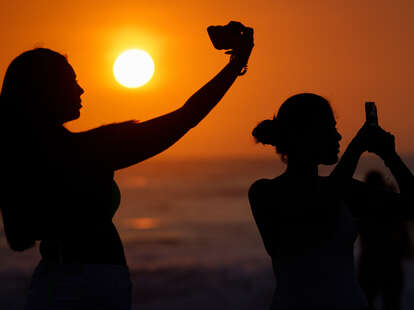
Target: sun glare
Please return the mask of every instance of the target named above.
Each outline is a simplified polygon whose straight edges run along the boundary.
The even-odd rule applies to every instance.
[[[134,50],[128,50],[119,55],[114,64],[113,69],[114,75],[116,80],[122,85],[129,88],[136,88],[141,86],[145,84],[152,78],[154,71],[154,63],[150,55],[146,52],[142,50],[132,49]]]

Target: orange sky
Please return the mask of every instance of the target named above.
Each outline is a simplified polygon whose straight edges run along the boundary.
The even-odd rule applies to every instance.
[[[256,45],[250,60],[248,73],[239,79],[213,112],[199,125],[162,156],[231,156],[272,154],[274,150],[255,145],[250,135],[252,128],[261,120],[272,116],[284,99],[296,93],[307,91],[318,93],[331,101],[338,118],[338,128],[344,137],[341,147],[347,144],[364,120],[364,100],[377,101],[380,122],[384,128],[395,134],[398,150],[402,153],[414,153],[414,144],[411,137],[414,127],[412,119],[414,110],[411,100],[414,71],[414,1],[308,0],[256,1],[211,0],[207,1],[122,1],[56,1],[44,0],[30,1],[14,0],[2,3],[0,13],[1,32],[0,73],[2,78],[9,62],[22,51],[39,46],[51,48],[67,55],[77,74],[81,85],[85,90],[80,119],[69,124],[68,128],[77,131],[111,122],[132,119],[145,120],[180,107],[188,97],[206,82],[226,64],[227,56],[213,48],[206,32],[207,25],[225,24],[231,20],[238,20],[254,28]],[[113,79],[112,66],[117,55],[128,48],[142,48],[153,56],[156,68],[153,79],[144,87],[130,90],[121,86]]]

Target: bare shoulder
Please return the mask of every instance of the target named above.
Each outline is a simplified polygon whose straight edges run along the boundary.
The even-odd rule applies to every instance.
[[[259,192],[261,192],[265,191],[271,181],[272,180],[266,179],[260,179],[258,180],[257,180],[250,186],[249,191],[249,196],[254,195],[255,195]]]
[[[252,207],[257,204],[261,204],[261,202],[269,201],[270,197],[275,195],[276,193],[280,191],[284,181],[282,176],[279,176],[273,179],[261,179],[257,180],[250,186],[248,196]]]

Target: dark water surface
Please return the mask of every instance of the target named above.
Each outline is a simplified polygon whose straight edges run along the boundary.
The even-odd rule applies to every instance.
[[[270,178],[279,175],[285,166],[276,158],[250,158],[202,160],[164,160],[152,159],[139,165],[117,172],[116,179],[122,193],[121,205],[114,219],[123,240],[134,286],[134,308],[139,309],[267,309],[275,284],[272,275],[270,261],[265,252],[249,209],[247,191],[251,183],[258,178]],[[14,253],[8,249],[2,231],[0,237],[0,309],[23,309],[24,297],[32,272],[40,258],[36,248],[20,253]],[[405,293],[406,309],[414,308],[414,263],[406,261],[407,284]],[[381,162],[372,157],[363,157],[356,178],[361,178],[370,168],[379,168],[392,180],[391,176]],[[414,169],[414,158],[406,157],[409,166]],[[329,174],[329,168],[321,168],[321,174]]]

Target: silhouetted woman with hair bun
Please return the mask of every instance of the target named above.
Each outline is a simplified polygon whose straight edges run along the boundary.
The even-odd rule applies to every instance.
[[[108,309],[126,310],[131,308],[131,282],[122,244],[112,220],[120,201],[120,192],[113,179],[115,171],[125,168],[157,155],[171,146],[202,120],[221,99],[246,66],[253,46],[253,30],[246,27],[236,48],[232,50],[230,62],[209,82],[189,98],[182,107],[168,114],[143,122],[130,121],[102,126],[88,131],[74,133],[65,128],[63,124],[80,117],[82,88],[78,84],[75,72],[64,56],[49,49],[40,48],[24,52],[12,61],[6,72],[0,96],[1,107],[4,114],[2,125],[4,168],[3,181],[8,181],[1,195],[9,200],[1,206],[7,240],[13,250],[21,251],[34,245],[36,241],[40,241],[41,260],[33,275],[27,305],[28,309],[56,310],[63,309]]]
[[[277,135],[277,121],[274,119],[270,120],[265,120],[260,123],[253,131],[252,134],[255,138],[257,142],[264,144],[275,146],[276,145]]]
[[[414,177],[396,153],[393,136],[379,127],[364,124],[347,148],[340,161],[338,163],[339,143],[341,137],[336,128],[335,117],[329,102],[324,98],[315,94],[306,93],[293,96],[283,102],[274,120],[265,120],[254,129],[252,134],[259,143],[273,145],[281,156],[287,167],[284,173],[272,179],[259,179],[249,189],[249,199],[253,215],[263,240],[267,252],[272,259],[273,268],[277,283],[271,309],[284,310],[314,309],[321,310],[361,310],[367,308],[367,301],[358,284],[354,271],[353,246],[357,236],[355,220],[370,217],[405,220],[414,218],[414,210],[411,193],[414,185]],[[367,150],[378,155],[389,168],[397,181],[400,189],[400,194],[378,189],[352,178],[360,156]],[[318,166],[337,164],[329,177],[318,176]]]

